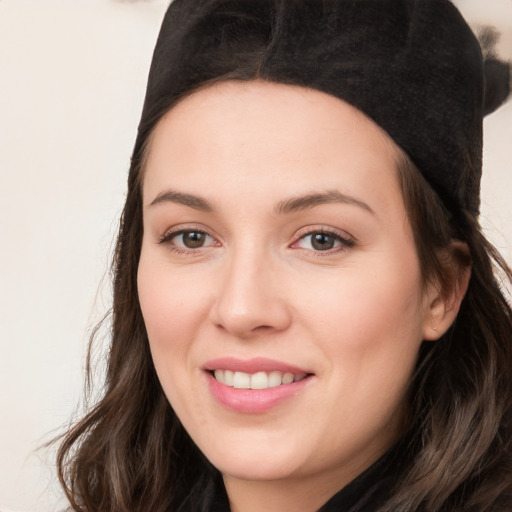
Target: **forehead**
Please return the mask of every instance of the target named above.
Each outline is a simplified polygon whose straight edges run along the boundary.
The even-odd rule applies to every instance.
[[[343,185],[344,193],[361,193],[364,188],[373,189],[373,195],[385,195],[391,186],[397,193],[396,162],[399,149],[384,131],[357,109],[337,98],[316,90],[295,86],[257,81],[247,82],[224,82],[198,90],[182,100],[167,112],[154,129],[148,148],[144,180],[145,202],[164,188],[197,188],[202,186],[204,195],[216,183],[222,183],[238,190],[268,191],[269,183],[275,189],[300,194],[304,188],[333,189]]]

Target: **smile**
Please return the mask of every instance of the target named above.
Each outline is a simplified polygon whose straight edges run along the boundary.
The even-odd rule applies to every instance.
[[[304,379],[308,375],[304,373],[296,374],[288,372],[274,371],[269,372],[261,371],[252,374],[239,371],[217,369],[213,371],[214,378],[221,384],[239,389],[265,389],[293,383]]]
[[[217,403],[228,409],[237,413],[248,414],[255,414],[264,413],[285,403],[296,401],[304,391],[316,382],[316,375],[307,368],[295,366],[282,361],[260,357],[244,360],[231,357],[223,357],[206,362],[202,367],[210,393]]]

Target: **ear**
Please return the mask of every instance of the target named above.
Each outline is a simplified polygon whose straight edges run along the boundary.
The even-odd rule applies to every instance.
[[[430,284],[426,293],[425,316],[423,328],[423,340],[437,340],[446,332],[455,320],[460,308],[461,303],[467,291],[468,286],[471,273],[469,250],[465,243],[458,241],[453,241],[451,255],[447,264],[452,267],[449,271],[453,273],[452,283],[449,289],[443,289],[438,282]]]

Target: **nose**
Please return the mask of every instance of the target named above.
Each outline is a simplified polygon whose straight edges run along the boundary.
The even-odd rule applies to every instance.
[[[265,333],[271,333],[285,330],[291,323],[291,311],[286,299],[286,291],[280,282],[278,269],[272,263],[268,257],[251,251],[244,251],[232,256],[230,260],[225,262],[215,300],[211,310],[211,317],[214,324],[218,327],[239,338],[250,338]]]

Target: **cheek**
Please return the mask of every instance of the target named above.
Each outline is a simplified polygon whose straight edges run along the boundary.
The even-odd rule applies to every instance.
[[[401,340],[406,343],[415,339],[421,331],[422,318],[418,291],[420,284],[413,276],[403,277],[396,273],[395,278],[389,275],[385,276],[375,274],[369,271],[357,281],[344,298],[343,303],[344,314],[348,320],[347,325],[354,338],[354,342],[363,344],[378,345],[380,340],[387,343],[398,344]]]
[[[414,253],[411,258],[390,258],[386,260],[372,257],[372,263],[340,273],[337,282],[330,282],[328,290],[319,297],[312,313],[311,302],[304,307],[310,309],[309,324],[311,330],[316,329],[313,335],[320,345],[329,364],[328,370],[334,377],[335,389],[343,390],[342,397],[333,393],[337,400],[342,399],[355,416],[359,414],[362,406],[369,411],[380,411],[384,417],[389,416],[400,401],[413,371],[422,339],[424,317],[421,305],[421,277]]]
[[[199,381],[191,378],[197,371],[193,364],[197,359],[197,346],[192,342],[199,336],[198,332],[202,327],[202,320],[208,312],[207,297],[202,294],[202,287],[196,284],[203,282],[199,276],[192,277],[179,269],[169,269],[167,264],[150,255],[146,255],[143,250],[139,266],[138,277],[138,290],[140,303],[155,369],[164,392],[177,415],[184,420],[194,416],[199,423],[206,422],[199,399]]]
[[[424,317],[422,302],[422,282],[418,259],[413,245],[396,242],[378,252],[369,252],[360,256],[356,263],[339,274],[338,283],[330,287],[329,297],[324,297],[321,303],[323,317],[339,318],[339,332],[354,349],[374,348],[383,343],[389,345],[390,350],[395,345],[414,343],[421,336]]]
[[[202,292],[200,284],[204,282],[205,276],[197,272],[193,274],[183,269],[171,267],[163,256],[150,250],[145,250],[143,245],[138,271],[137,282],[139,300],[149,338],[151,343],[168,343],[172,340],[173,344],[182,342],[185,338],[182,334],[198,325],[198,320],[201,316],[206,298]]]
[[[138,291],[140,304],[155,366],[161,380],[171,379],[178,371],[185,370],[190,366],[191,342],[197,336],[197,332],[201,327],[201,323],[208,311],[207,298],[204,294],[203,287],[196,285],[204,281],[200,275],[191,276],[179,269],[170,269],[165,262],[145,253],[143,248],[138,271]]]

